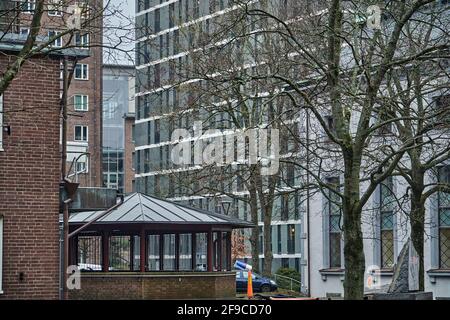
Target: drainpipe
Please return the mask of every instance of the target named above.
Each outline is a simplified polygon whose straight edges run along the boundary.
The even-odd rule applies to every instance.
[[[65,55],[63,62],[63,92],[61,101],[62,115],[62,151],[61,162],[62,160],[61,167],[61,181],[65,181],[66,173],[67,149],[67,94],[68,88],[67,65],[67,58]]]
[[[66,180],[66,172],[67,150],[67,93],[68,89],[67,64],[67,56],[64,56],[63,61],[63,89],[61,101],[62,117],[61,154],[61,180],[63,184]],[[60,273],[59,277],[60,285],[60,294],[59,296],[60,300],[66,299],[66,276],[67,266],[65,257],[67,253],[66,250],[67,239],[66,234],[67,231],[65,226],[66,222],[65,212],[67,206],[64,201],[63,216],[63,229],[60,228],[60,257],[59,261],[60,267]]]
[[[306,153],[307,183],[307,195],[306,204],[307,226],[307,279],[308,287],[307,292],[309,297],[311,297],[311,257],[310,252],[311,254],[310,245],[311,240],[310,231],[310,196],[309,185],[310,181],[309,166],[310,156],[309,151],[310,143],[309,134],[310,118],[309,111],[307,108],[306,113],[306,146],[307,148]]]
[[[63,219],[64,223],[64,260],[63,281],[63,298],[64,300],[68,300],[67,279],[67,274],[69,255],[69,236],[68,238],[69,230],[69,222],[68,224],[69,218],[69,205],[71,201],[72,203],[72,199],[68,199],[64,201]]]

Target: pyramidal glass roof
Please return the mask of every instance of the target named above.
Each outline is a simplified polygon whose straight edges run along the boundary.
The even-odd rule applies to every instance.
[[[96,221],[95,224],[129,224],[133,223],[156,224],[200,224],[229,225],[237,228],[254,227],[252,223],[232,217],[178,204],[173,202],[153,197],[140,193],[133,193],[126,196],[122,204]],[[102,215],[107,210],[99,210],[97,211],[86,211],[71,213],[69,220],[69,224],[83,224],[91,221]]]

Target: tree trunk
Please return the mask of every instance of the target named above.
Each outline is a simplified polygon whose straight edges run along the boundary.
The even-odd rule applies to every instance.
[[[259,272],[259,238],[258,215],[258,207],[256,191],[254,190],[249,190],[250,196],[250,202],[251,222],[256,226],[252,229],[250,239],[251,249],[252,265],[254,272]]]
[[[271,242],[272,244],[272,227],[271,223],[272,219],[272,203],[270,200],[269,203],[264,206],[264,212],[263,210],[264,218],[264,233],[263,231],[264,237],[264,255],[263,276],[271,276],[272,272],[272,262],[273,258],[272,247]]]
[[[422,195],[424,191],[424,174],[421,172],[414,172],[412,175],[412,179],[416,184],[412,186],[411,205],[410,221],[411,231],[411,239],[414,247],[419,257],[419,290],[424,292],[424,239],[425,211],[425,204],[422,200]]]
[[[345,270],[344,287],[344,298],[347,300],[361,300],[364,296],[364,284],[365,262],[361,224],[361,209],[358,210],[360,198],[359,182],[360,162],[354,159],[350,156],[350,160],[345,159],[344,189],[343,210],[344,251]]]

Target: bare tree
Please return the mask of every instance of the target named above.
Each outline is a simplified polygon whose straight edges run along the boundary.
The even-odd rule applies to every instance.
[[[327,152],[340,159],[336,166],[343,176],[343,181],[339,191],[320,181],[320,176],[311,170],[310,174],[324,187],[333,190],[342,200],[345,272],[344,290],[346,299],[362,299],[365,264],[361,223],[363,209],[380,183],[391,174],[405,153],[415,147],[414,140],[400,141],[374,149],[370,147],[375,133],[379,127],[401,120],[399,118],[373,122],[378,103],[384,95],[383,87],[389,71],[395,68],[404,68],[410,61],[441,49],[433,44],[413,55],[405,56],[400,46],[406,24],[420,13],[425,15],[436,14],[432,1],[412,1],[388,3],[382,10],[384,18],[379,26],[370,28],[366,14],[370,1],[356,3],[336,1],[311,6],[312,11],[299,15],[300,10],[294,10],[295,3],[289,2],[290,7],[284,8],[270,1],[263,1],[258,3],[238,1],[245,13],[259,23],[263,20],[266,27],[259,29],[256,33],[279,35],[291,52],[286,56],[279,54],[279,59],[268,60],[270,71],[261,76],[251,76],[252,80],[270,79],[286,86],[285,93],[296,107],[307,110],[330,143]],[[305,87],[304,83],[287,72],[288,66],[301,65],[301,78],[313,84],[313,89]],[[245,38],[255,33],[240,34],[234,38]],[[366,182],[365,190],[361,190],[360,182]],[[369,161],[374,154],[379,161]],[[429,19],[421,19],[421,23],[428,24]]]
[[[382,110],[385,119],[399,118],[403,120],[395,122],[395,131],[392,125],[385,132],[396,135],[397,139],[404,141],[414,141],[415,147],[407,151],[407,158],[399,162],[395,173],[403,177],[409,186],[410,200],[410,208],[409,217],[412,242],[420,258],[419,279],[419,289],[424,291],[424,242],[426,234],[425,229],[426,224],[425,215],[426,201],[437,192],[450,192],[449,184],[437,179],[438,167],[450,160],[450,147],[448,143],[450,111],[448,107],[449,102],[448,73],[446,66],[449,58],[448,53],[449,42],[448,27],[448,20],[440,14],[446,8],[416,16],[419,21],[410,21],[405,26],[402,47],[407,57],[418,57],[411,60],[405,68],[390,70],[387,75],[387,89],[389,93],[385,99]],[[420,23],[426,21],[430,23]]]

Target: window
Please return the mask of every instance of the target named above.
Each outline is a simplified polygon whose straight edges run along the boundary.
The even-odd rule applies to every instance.
[[[24,13],[31,14],[33,14],[35,9],[36,4],[36,0],[23,0],[22,8]]]
[[[80,270],[97,271],[102,271],[102,241],[101,236],[95,236],[87,235],[85,236],[78,236],[78,243],[77,247],[78,251],[77,256],[77,265]]]
[[[77,94],[78,95],[74,95],[74,110],[79,111],[88,111],[88,97],[87,95],[83,95]]]
[[[62,16],[63,12],[62,11],[62,1],[60,0],[50,0],[48,6],[47,4],[48,15],[51,16]]]
[[[380,186],[380,233],[381,255],[381,268],[392,268],[394,264],[394,227],[393,204],[393,181],[392,177],[388,177]]]
[[[49,33],[48,34],[49,40],[53,38],[58,36],[61,32],[59,31],[51,30],[47,32]],[[52,45],[54,47],[62,47],[62,37],[59,37],[55,39]]]
[[[74,131],[75,129],[75,135],[74,140],[77,141],[88,141],[88,127],[86,126],[80,125],[76,125]]]
[[[289,224],[288,226],[287,224],[288,232],[288,237],[287,244],[288,254],[295,254],[295,238],[296,226],[293,224]]]
[[[78,161],[77,163],[76,161],[76,172],[79,173],[83,173],[87,172],[86,167],[86,162],[82,161]]]
[[[179,270],[192,270],[192,234],[180,234],[179,237]]]
[[[78,47],[86,48],[89,44],[89,35],[88,33],[84,33],[77,32],[74,36],[75,44]]]
[[[450,114],[449,110],[450,100],[450,95],[441,95],[443,96],[438,96],[433,98],[434,102],[434,112],[435,120],[434,120],[437,125],[442,125],[450,123]]]
[[[257,227],[259,228],[259,254],[263,254],[264,252],[264,238],[263,227],[261,226]]]
[[[393,123],[391,122],[386,124],[385,124],[379,128],[378,127],[377,133],[380,135],[387,135],[392,134],[393,130]],[[387,113],[382,111],[378,114],[378,120],[380,124],[388,121],[391,119]]]
[[[220,257],[221,249],[219,244],[220,240],[220,233],[218,232],[213,232],[213,270],[215,271],[219,271],[220,269]]]
[[[76,64],[75,71],[75,79],[80,80],[88,80],[88,75],[89,77],[88,70],[88,65],[86,64]]]
[[[160,267],[160,235],[149,235],[148,238],[148,270],[151,271],[157,271],[161,270]]]
[[[3,95],[0,95],[0,151],[3,151],[3,130],[4,132],[3,123]]]
[[[154,26],[154,33],[158,33],[160,30],[160,9],[156,9],[154,14],[155,15]]]
[[[442,192],[439,192],[438,195],[439,217],[439,260],[439,269],[450,269],[450,194]],[[438,181],[441,183],[450,183],[450,165],[443,166],[438,169]]]
[[[30,31],[30,29],[25,27],[21,27],[19,31],[21,35],[26,35],[27,37]]]
[[[328,115],[324,117],[326,122],[326,124],[327,126],[330,131],[331,132],[335,134],[336,133],[336,129],[335,122],[333,117],[334,116]]]
[[[3,260],[2,262],[3,256],[3,217],[0,213],[0,294],[2,294],[3,293],[2,288],[2,274]]]
[[[336,193],[331,190],[328,190],[328,207],[327,209],[328,213],[329,233],[329,268],[341,268],[341,218],[340,201],[340,197]],[[335,190],[339,190],[339,178],[337,177],[327,178],[327,183]]]
[[[283,193],[281,196],[281,220],[283,221],[287,221],[289,218],[289,194],[287,193]]]
[[[110,120],[115,118],[115,116],[119,116],[120,115],[119,112],[120,112],[119,105],[118,101],[113,101],[112,98],[110,99],[107,100],[109,101],[104,101],[103,106],[103,119],[106,120]]]
[[[282,244],[281,229],[281,225],[277,225],[277,253],[280,254],[282,253]]]
[[[195,270],[198,271],[207,271],[207,233],[197,233],[196,236],[196,254],[195,258],[196,266]]]
[[[110,270],[115,271],[126,271],[131,270],[132,264],[132,236],[111,236],[109,239],[109,264]]]
[[[221,235],[222,236],[221,243],[221,271],[226,271],[231,270],[230,262],[229,260],[229,256],[230,248],[229,247],[230,241],[228,241],[229,237],[231,236],[229,232],[222,232]]]
[[[175,270],[175,259],[176,261],[175,253],[175,234],[164,234],[163,237],[163,249],[164,247],[163,266],[164,270],[168,270],[170,271]]]

